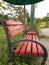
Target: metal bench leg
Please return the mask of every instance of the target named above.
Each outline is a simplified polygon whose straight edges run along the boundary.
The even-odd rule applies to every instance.
[[[12,50],[8,50],[9,54],[9,61],[7,61],[12,63],[12,65],[16,65],[15,60],[14,62]]]
[[[8,53],[9,51],[9,62],[13,62],[13,55],[9,49]]]
[[[9,60],[11,63],[13,60],[13,53],[11,48],[11,44],[8,44],[8,48]]]

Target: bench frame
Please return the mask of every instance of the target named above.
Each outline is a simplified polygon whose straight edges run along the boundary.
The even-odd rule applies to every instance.
[[[7,32],[6,27],[3,21],[1,21],[2,24],[4,28],[7,38],[8,43],[8,47],[9,59],[10,62],[14,61],[13,58],[13,53],[12,48],[15,44],[16,46],[16,43],[24,41],[23,42],[27,41],[30,42],[35,42],[35,43],[40,45],[44,51],[45,52],[43,58],[42,63],[41,61],[41,65],[44,65],[47,59],[48,53],[46,49],[43,45],[36,41],[32,40],[19,40],[14,42],[14,44],[11,44],[11,41],[9,37],[8,36],[8,30]],[[26,31],[27,32],[30,30]],[[26,34],[27,34],[27,33],[26,32]]]

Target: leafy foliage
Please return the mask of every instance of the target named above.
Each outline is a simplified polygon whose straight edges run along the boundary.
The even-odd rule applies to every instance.
[[[23,21],[24,18],[24,8],[21,6],[12,5],[12,4],[6,3],[6,6],[3,6],[3,3],[5,5],[5,2],[0,2],[0,7],[1,7],[1,13],[0,13],[2,16],[1,16],[0,19],[3,19],[1,18],[3,16],[6,14],[4,12],[5,10],[7,10],[11,12],[8,12],[6,15],[9,19],[16,20],[16,21]],[[25,15],[27,15],[25,16],[27,18],[29,15],[28,15],[28,11],[25,9]],[[3,18],[4,19],[5,17]],[[4,9],[2,10],[2,9]],[[4,10],[4,11],[3,10]]]
[[[0,7],[2,7],[5,11],[6,9],[6,7],[2,5],[4,2],[0,2]]]
[[[38,30],[44,28],[49,28],[49,17],[45,17],[41,18],[35,18],[34,21],[34,27]]]
[[[7,15],[4,15],[0,14],[0,20],[8,20],[9,19]]]

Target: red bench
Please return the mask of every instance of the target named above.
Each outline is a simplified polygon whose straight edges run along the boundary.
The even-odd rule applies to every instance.
[[[34,41],[33,43],[31,42],[25,41],[27,42],[21,42],[19,46],[14,50],[14,55],[20,54],[21,55],[26,54],[27,55],[40,56],[44,56],[44,51],[40,45],[38,43],[36,47],[36,43]],[[36,36],[38,35],[25,35],[24,40],[34,40],[39,41],[38,37]],[[38,46],[38,50],[37,52],[37,48]]]
[[[27,33],[24,37],[23,40],[16,41],[14,44],[12,44],[10,38],[12,38],[18,34],[24,31],[25,29],[25,27],[21,22],[17,23],[19,22],[15,22],[11,21],[13,22],[9,21],[5,21],[3,22],[2,20],[2,24],[5,30],[7,37],[8,44],[9,56],[10,61],[12,61],[14,59],[12,58],[14,54],[14,56],[19,55],[26,55],[40,57],[38,56],[43,57],[43,61],[42,61],[41,65],[44,65],[47,59],[47,51],[45,47],[41,44],[39,42],[38,35],[37,37],[37,32],[30,30],[31,31],[27,31]],[[20,42],[20,43],[19,47],[18,45],[16,49],[12,51],[12,47],[17,43]]]

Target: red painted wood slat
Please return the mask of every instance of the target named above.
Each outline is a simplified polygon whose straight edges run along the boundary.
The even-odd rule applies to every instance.
[[[36,43],[33,42],[32,45],[32,55],[34,56],[38,56],[37,47],[36,48]],[[35,40],[35,36],[33,34],[33,40]]]
[[[23,42],[21,42],[19,46],[14,50],[14,55],[18,55],[20,50],[23,45]]]
[[[38,56],[37,48],[35,43],[33,43],[32,46],[32,55],[34,56]]]
[[[8,36],[10,37],[8,38],[11,38],[15,36],[25,30],[23,29],[25,28],[22,28],[20,29],[10,33]]]
[[[38,50],[38,52],[40,56],[44,56],[44,52],[42,48],[39,44],[37,44]],[[38,36],[36,34],[35,36],[35,40],[39,42]]]
[[[24,52],[28,55],[31,55],[31,42],[28,42],[27,49],[26,47],[26,52]],[[30,34],[28,39],[32,40],[31,39],[31,36]]]
[[[38,36],[36,34],[35,36],[35,40],[39,42]]]
[[[44,56],[44,52],[40,45],[36,45],[38,46],[38,52],[40,56]]]
[[[21,56],[22,55],[26,53],[25,52],[27,46],[27,42],[24,42],[24,43],[20,51]]]
[[[17,21],[19,22],[13,21],[6,20],[5,22],[4,20],[5,25],[22,25],[24,23]]]
[[[25,30],[25,27],[23,26],[10,26],[8,27],[7,28],[8,33],[9,32],[13,30],[18,30],[16,29],[24,28]]]
[[[14,50],[14,55],[18,55],[22,46],[23,46],[24,42],[21,42],[19,46]],[[23,39],[27,38],[26,35],[25,35]]]
[[[36,35],[32,35],[34,41],[35,39],[36,41],[35,36]]]
[[[25,54],[25,53],[27,46],[27,41],[25,42],[24,43],[20,51],[21,56],[22,55]],[[29,34],[26,39],[27,40],[29,36]]]
[[[28,32],[27,33],[27,34],[31,34],[32,35],[37,33],[34,31],[30,31]]]

